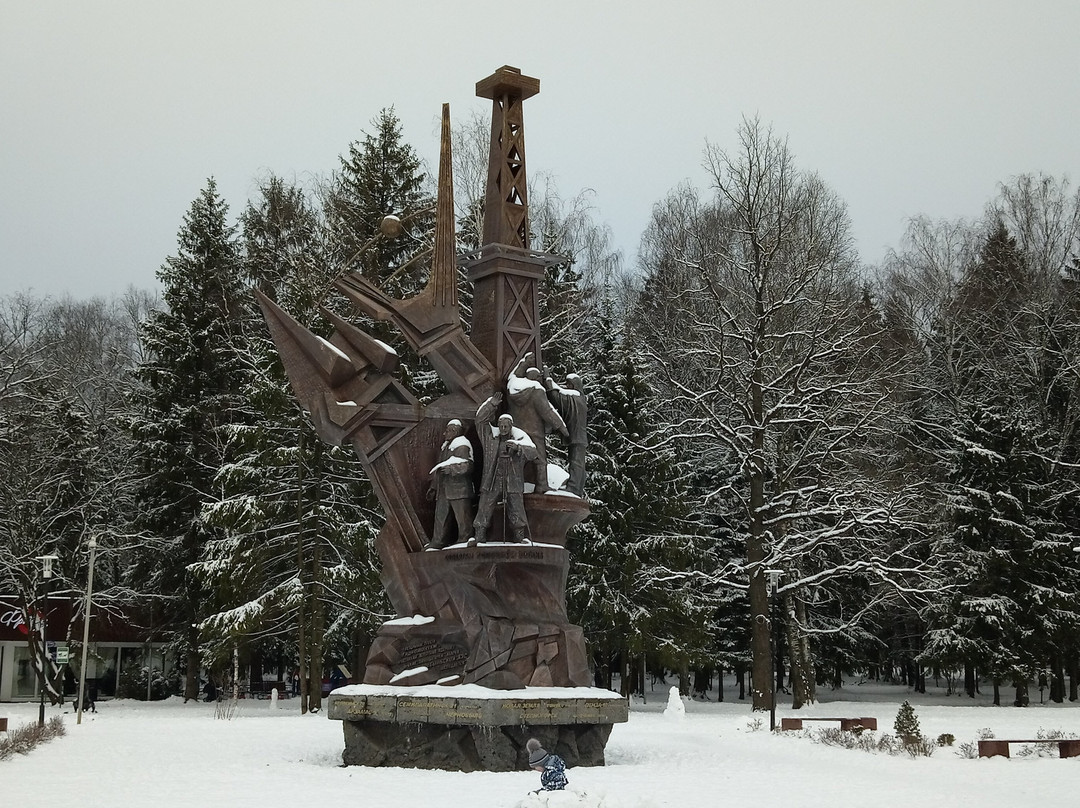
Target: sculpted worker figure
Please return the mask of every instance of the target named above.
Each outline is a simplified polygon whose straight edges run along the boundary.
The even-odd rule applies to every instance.
[[[431,549],[441,549],[451,542],[450,517],[452,511],[456,524],[458,542],[465,541],[471,535],[473,486],[472,479],[473,457],[471,444],[464,434],[464,428],[460,420],[454,419],[448,422],[444,434],[444,440],[440,448],[439,461],[431,470],[432,481],[427,497],[436,499],[436,507],[432,538],[427,547]]]
[[[549,398],[561,414],[568,428],[568,451],[569,479],[565,488],[578,496],[584,496],[584,490],[587,443],[587,403],[580,378],[577,373],[569,373],[566,378],[565,386],[559,386],[550,376],[546,380]]]
[[[502,400],[502,393],[495,393],[482,404],[476,413],[476,424],[483,455],[483,473],[480,496],[474,526],[474,537],[470,544],[485,541],[496,503],[501,498],[514,541],[521,542],[526,541],[527,521],[523,499],[525,462],[537,458],[537,449],[529,435],[514,425],[513,417],[505,414],[492,421]]]
[[[535,462],[535,493],[543,493],[549,490],[545,437],[547,432],[556,431],[568,436],[566,423],[548,400],[546,390],[541,382],[539,369],[527,366],[534,356],[532,352],[527,352],[507,378],[508,408],[516,426],[523,430],[532,439],[537,455]]]

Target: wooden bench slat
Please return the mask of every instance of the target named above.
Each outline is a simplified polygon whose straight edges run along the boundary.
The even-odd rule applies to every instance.
[[[877,719],[873,717],[851,717],[850,718],[807,716],[798,718],[781,718],[781,730],[802,730],[804,721],[834,721],[839,722],[842,730],[864,729],[877,730]]]
[[[979,757],[1003,756],[1007,758],[1011,757],[1009,744],[1057,744],[1060,758],[1076,757],[1080,756],[1080,739],[998,739],[983,739],[978,741]]]

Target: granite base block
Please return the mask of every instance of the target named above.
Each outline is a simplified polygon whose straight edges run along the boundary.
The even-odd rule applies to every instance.
[[[373,720],[343,721],[345,747],[342,757],[344,765],[387,766],[467,772],[478,771],[521,771],[529,769],[525,744],[529,738],[537,738],[545,748],[563,757],[568,767],[605,765],[604,750],[612,728],[612,724],[594,725],[583,724],[503,727],[450,725],[425,723],[399,724]]]
[[[328,718],[343,721],[345,747],[342,758],[345,765],[386,766],[463,771],[517,771],[527,769],[526,741],[535,736],[547,750],[560,755],[569,766],[604,766],[604,750],[613,725],[628,720],[627,701],[610,692],[582,688],[591,695],[565,696],[556,688],[530,693],[523,691],[486,698],[479,687],[398,689],[392,687],[359,685],[333,692],[330,699]]]

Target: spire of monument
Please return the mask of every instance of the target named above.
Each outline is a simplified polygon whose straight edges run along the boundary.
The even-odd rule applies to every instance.
[[[428,284],[432,289],[432,305],[439,307],[458,307],[457,283],[456,233],[453,188],[450,115],[449,104],[444,103],[442,109],[442,119],[436,221],[436,225],[431,272]]]
[[[486,190],[483,243],[505,245],[527,250],[529,246],[528,210],[523,112],[522,101],[538,93],[540,84],[539,79],[522,75],[520,69],[503,65],[494,74],[476,83],[476,96],[493,100],[488,182]]]

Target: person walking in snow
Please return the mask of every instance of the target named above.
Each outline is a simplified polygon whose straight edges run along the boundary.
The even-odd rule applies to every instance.
[[[541,774],[541,791],[564,790],[568,783],[565,773],[565,763],[562,758],[557,755],[548,753],[536,738],[527,740],[526,748],[530,767]]]

